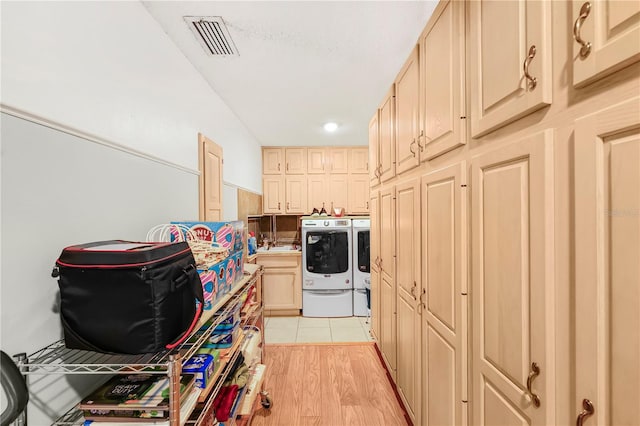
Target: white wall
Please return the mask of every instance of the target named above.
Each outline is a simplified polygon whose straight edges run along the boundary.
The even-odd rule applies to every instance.
[[[193,169],[197,169],[197,133],[201,132],[223,147],[225,160],[224,181],[261,193],[261,153],[257,141],[176,47],[140,2],[30,2],[10,2],[2,1],[1,99],[2,105],[13,107]]]
[[[0,347],[8,353],[32,352],[61,337],[59,321],[55,308],[57,284],[50,276],[52,266],[63,247],[72,244],[111,238],[142,240],[150,226],[176,218],[197,218],[197,132],[201,132],[223,147],[225,160],[224,181],[261,193],[261,151],[255,139],[177,49],[139,2],[1,2],[0,103],[2,108],[1,121],[1,274],[0,293],[1,322]],[[48,378],[33,375],[29,424],[48,424],[72,405],[96,377],[69,376]]]

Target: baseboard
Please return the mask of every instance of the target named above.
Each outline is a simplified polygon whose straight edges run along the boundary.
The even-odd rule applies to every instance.
[[[374,347],[375,349],[381,364],[385,370],[386,375],[389,382],[394,392],[396,398],[398,402],[404,413],[405,420],[409,426],[413,426],[413,423],[403,402],[397,389],[397,387],[390,373],[384,360],[381,352],[378,346],[377,342],[375,342]]]

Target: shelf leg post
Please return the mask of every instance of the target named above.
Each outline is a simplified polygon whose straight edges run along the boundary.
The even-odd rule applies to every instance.
[[[170,389],[169,398],[169,419],[170,426],[180,426],[180,386],[181,366],[180,355],[170,355],[169,368]]]

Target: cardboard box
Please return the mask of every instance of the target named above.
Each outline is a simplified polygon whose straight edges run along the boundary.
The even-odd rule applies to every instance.
[[[243,250],[245,237],[244,232],[244,221],[214,222],[184,221],[172,221],[171,223],[185,226],[192,231],[202,240],[215,242],[226,248],[231,252]]]
[[[195,386],[202,389],[206,388],[215,372],[215,362],[214,355],[210,354],[200,353],[193,356],[182,368],[182,373],[190,373],[195,375]]]

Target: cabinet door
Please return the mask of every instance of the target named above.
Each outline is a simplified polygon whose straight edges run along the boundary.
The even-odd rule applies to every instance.
[[[306,148],[285,148],[285,158],[286,162],[285,171],[286,174],[306,174],[307,156]]]
[[[401,397],[414,424],[420,424],[420,401],[421,379],[420,371],[421,363],[420,327],[421,323],[418,308],[418,299],[421,293],[420,218],[420,182],[417,178],[396,187],[396,251],[397,325],[397,386]]]
[[[329,205],[325,206],[327,198],[327,177],[323,174],[321,175],[307,175],[307,196],[308,200],[307,205],[307,212],[310,214],[315,207],[320,211],[322,207],[328,208]]]
[[[478,137],[507,124],[523,116],[550,104],[552,99],[551,62],[551,2],[535,0],[489,1],[469,1],[470,10],[471,94],[471,124],[473,137]],[[525,77],[526,68],[533,81]]]
[[[420,161],[431,159],[466,143],[466,118],[464,95],[465,79],[464,67],[465,47],[464,23],[465,3],[457,1],[446,1],[440,3],[432,18],[433,22],[421,40],[421,68],[422,94],[421,117],[424,135],[420,139]]]
[[[591,400],[596,412],[584,421],[584,425],[636,425],[640,418],[640,333],[640,269],[637,264],[640,257],[640,107],[640,98],[637,97],[577,120],[575,126],[575,294],[575,351],[576,357],[575,416],[583,410],[582,399]]]
[[[287,176],[285,180],[286,192],[286,199],[285,212],[291,214],[304,214],[307,209],[307,186],[306,177],[302,176]]]
[[[394,90],[393,86],[380,108],[379,113],[379,151],[378,155],[379,163],[379,173],[380,181],[384,182],[394,177],[396,172],[395,167],[395,102]]]
[[[370,206],[370,270],[371,288],[370,295],[371,317],[371,329],[372,335],[376,340],[380,341],[381,335],[380,329],[381,323],[381,287],[379,261],[380,257],[379,244],[380,237],[379,214],[379,192],[375,191],[371,193]]]
[[[325,208],[330,209],[342,207],[346,210],[348,206],[347,200],[348,188],[348,175],[337,174],[337,175],[329,175],[329,196]],[[333,211],[328,212],[333,216]]]
[[[573,51],[573,79],[575,87],[580,87],[612,73],[640,59],[640,2],[636,1],[604,0],[590,1],[583,0],[578,1],[573,0],[573,18],[570,29],[575,29],[578,38],[574,34]]]
[[[401,71],[395,83],[396,93],[396,127],[395,131],[396,137],[396,173],[399,174],[411,169],[419,164],[419,148],[418,144],[419,112],[419,50],[417,46],[415,47]]]
[[[263,214],[283,213],[284,209],[285,190],[284,179],[281,177],[265,177],[263,180]]]
[[[302,305],[298,300],[297,289],[301,284],[298,279],[297,268],[265,268],[263,273],[262,280],[263,289],[264,309],[299,309]]]
[[[349,148],[331,148],[327,150],[328,162],[329,162],[328,173],[348,173],[348,160]]]
[[[472,179],[472,255],[473,369],[472,373],[473,393],[473,418],[471,425],[555,425],[555,384],[553,330],[555,326],[553,247],[553,180],[552,131],[548,130],[511,144],[501,149],[473,158],[471,163]],[[540,398],[540,406],[536,407],[527,391],[527,379],[532,372],[531,391]],[[539,367],[539,374],[535,375],[533,362]]]
[[[467,311],[467,265],[466,248],[467,244],[466,199],[466,170],[465,161],[440,170],[432,172],[422,177],[421,185],[422,225],[422,274],[423,292],[420,299],[422,303],[422,378],[423,382],[422,399],[422,424],[426,426],[445,425],[465,425],[467,418],[467,378],[468,324]]]
[[[370,184],[372,187],[377,185],[380,183],[379,174],[379,159],[378,155],[379,151],[379,129],[378,112],[376,109],[376,112],[371,120],[369,124],[369,131],[368,135],[369,139],[369,172]]]
[[[394,188],[390,187],[380,191],[379,213],[380,238],[379,243],[380,251],[381,297],[381,350],[390,372],[395,381],[396,373],[396,300],[395,261],[395,205]]]
[[[349,175],[348,190],[348,213],[353,214],[365,214],[369,213],[369,179],[368,175],[359,174]]]
[[[349,173],[358,174],[367,174],[369,171],[368,165],[369,163],[369,149],[365,147],[366,148],[351,148],[349,151]]]
[[[307,148],[307,174],[325,174],[325,148]]]
[[[263,148],[262,155],[263,153],[263,174],[271,175],[272,174],[279,175],[284,172],[283,159],[283,148]]]

